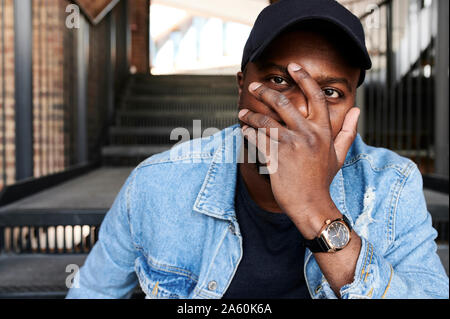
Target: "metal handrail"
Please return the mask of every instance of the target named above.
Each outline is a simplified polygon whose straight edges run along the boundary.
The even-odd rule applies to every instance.
[[[415,161],[424,176],[434,172],[434,165],[438,159],[447,156],[433,147],[441,136],[435,130],[433,124],[435,120],[436,97],[434,77],[441,71],[434,65],[436,41],[433,33],[435,20],[431,18],[436,7],[427,7],[418,6],[416,12],[408,10],[412,2],[404,2],[402,6],[397,2],[390,0],[384,0],[374,4],[370,11],[366,12],[359,17],[362,21],[368,18],[378,10],[382,24],[373,28],[367,26],[366,37],[371,43],[368,48],[376,48],[380,54],[372,54],[373,68],[367,72],[366,82],[362,89],[364,101],[359,103],[364,107],[362,121],[364,122],[362,134],[364,139],[368,144],[379,147],[384,147],[395,151],[399,151],[399,155],[405,156]],[[436,185],[448,185],[448,178],[439,175],[440,181],[436,183],[436,177],[430,178],[424,178],[424,186],[434,189]],[[412,153],[404,154],[399,150],[410,150]],[[424,68],[425,64],[428,69],[426,74]],[[440,190],[445,193],[448,188]],[[401,53],[403,58],[398,58]]]

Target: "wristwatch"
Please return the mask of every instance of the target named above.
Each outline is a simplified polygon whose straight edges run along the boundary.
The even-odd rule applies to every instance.
[[[318,237],[311,240],[305,240],[304,245],[308,248],[314,253],[319,252],[335,252],[341,250],[347,246],[351,238],[351,232],[352,228],[350,223],[344,214],[343,218],[339,218],[335,220],[331,221],[329,219],[325,221],[325,224],[320,231]]]

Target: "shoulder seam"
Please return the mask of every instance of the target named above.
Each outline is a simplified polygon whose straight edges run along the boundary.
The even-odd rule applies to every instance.
[[[210,153],[204,153],[206,154],[199,153],[197,154],[190,154],[185,156],[173,158],[166,158],[158,160],[151,160],[145,161],[139,164],[136,168],[136,169],[140,169],[144,167],[161,164],[172,163],[174,163],[186,160],[197,159],[209,159],[213,158],[214,154]]]

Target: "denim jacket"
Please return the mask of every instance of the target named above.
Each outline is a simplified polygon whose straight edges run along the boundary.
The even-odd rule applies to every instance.
[[[237,124],[208,137],[178,144],[169,151],[152,156],[140,163],[130,174],[105,217],[99,232],[99,239],[75,277],[74,284],[66,298],[127,298],[138,282],[148,298],[221,298],[231,283],[242,256],[242,238],[235,214],[234,199],[237,169],[242,151],[242,133]],[[358,134],[346,157],[345,163],[336,175],[330,187],[330,194],[339,211],[347,216],[362,241],[353,282],[340,288],[341,298],[449,298],[448,278],[437,254],[436,235],[426,205],[422,188],[422,177],[415,163],[386,149],[367,146]],[[307,249],[304,258],[304,275],[311,298],[337,298],[320,269],[312,253]]]

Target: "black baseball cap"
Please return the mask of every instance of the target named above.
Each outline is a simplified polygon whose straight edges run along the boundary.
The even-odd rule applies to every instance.
[[[365,44],[365,36],[363,27],[360,21],[356,16],[335,0],[281,0],[264,8],[258,16],[255,22],[245,46],[242,59],[241,70],[243,71],[248,62],[254,62],[275,38],[288,28],[301,22],[319,20],[330,23],[344,33],[355,47],[358,55],[361,69],[361,73],[358,86],[364,82],[365,72],[373,66]]]

